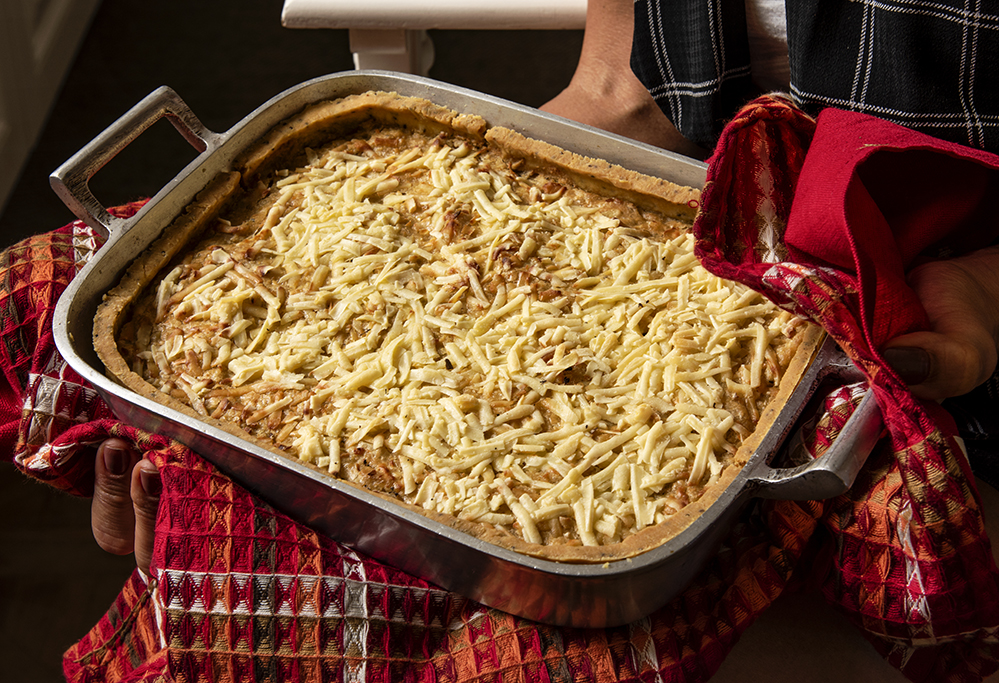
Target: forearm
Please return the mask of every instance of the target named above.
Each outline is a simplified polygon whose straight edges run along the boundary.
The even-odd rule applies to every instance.
[[[699,158],[705,157],[705,152],[685,139],[662,112],[644,86],[631,70],[630,61],[634,20],[634,6],[632,0],[591,0],[587,8],[587,22],[579,62],[569,85],[559,96],[542,106],[543,110],[644,142]]]
[[[621,74],[614,71],[625,67],[630,74],[630,56],[634,23],[634,6],[632,0],[592,0],[587,7],[586,28],[578,66],[574,78],[584,79],[589,85],[597,85],[605,92],[612,92],[622,83]],[[605,65],[612,65],[614,69],[607,69]]]

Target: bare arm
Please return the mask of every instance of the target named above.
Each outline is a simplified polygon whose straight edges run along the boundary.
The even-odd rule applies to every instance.
[[[684,138],[662,112],[644,86],[630,69],[630,57],[634,24],[634,0],[590,0],[587,9],[586,27],[579,62],[568,87],[540,109],[641,141],[698,158],[706,156],[705,151]]]

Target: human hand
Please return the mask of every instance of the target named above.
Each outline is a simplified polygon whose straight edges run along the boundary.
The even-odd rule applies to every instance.
[[[916,397],[938,400],[965,394],[987,380],[996,369],[999,344],[999,247],[989,247],[957,258],[928,262],[913,269],[908,279],[926,311],[930,322],[930,330],[906,334],[889,341],[885,353],[886,360],[896,368],[900,360],[911,368],[910,388]]]
[[[155,465],[134,452],[126,441],[115,438],[104,441],[98,448],[96,457],[94,494],[92,502],[92,529],[96,542],[107,552],[122,555],[134,552],[137,566],[144,572],[148,572],[153,549],[154,529],[161,488],[160,474]]]

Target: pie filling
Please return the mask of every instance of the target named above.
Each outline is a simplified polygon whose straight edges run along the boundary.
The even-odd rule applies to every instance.
[[[301,462],[489,538],[506,538],[519,550],[577,561],[607,559],[627,538],[672,519],[746,462],[740,446],[758,427],[809,327],[747,287],[711,275],[697,262],[690,226],[698,192],[667,184],[668,196],[647,202],[631,191],[613,191],[529,154],[533,142],[501,129],[486,134],[380,119],[365,120],[306,150],[295,165],[265,172],[253,189],[205,214],[195,247],[183,249],[130,303],[116,308],[117,350],[133,375],[208,421],[225,423]],[[604,548],[597,556],[572,551],[590,546]]]

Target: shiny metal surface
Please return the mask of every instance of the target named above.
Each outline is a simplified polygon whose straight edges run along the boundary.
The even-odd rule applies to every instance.
[[[213,152],[218,145],[221,137],[206,128],[174,91],[164,87],[153,92],[59,168],[50,177],[50,184],[56,193],[75,215],[106,237],[117,230],[125,231],[126,222],[109,214],[89,189],[89,181],[105,164],[158,120],[166,117],[184,138],[200,152]]]
[[[636,558],[602,565],[565,564],[530,558],[468,536],[369,493],[248,443],[136,394],[105,377],[92,343],[94,313],[105,292],[115,285],[129,263],[142,252],[215,174],[229,168],[232,158],[271,127],[312,102],[378,89],[424,98],[458,111],[479,114],[491,124],[505,126],[587,156],[598,156],[631,169],[691,186],[703,186],[706,167],[701,163],[499,99],[414,76],[359,70],[308,81],[270,100],[224,134],[206,130],[172,90],[164,88],[151,94],[53,174],[53,186],[84,219],[108,228],[110,239],[67,289],[58,304],[53,327],[59,352],[92,385],[123,421],[170,436],[192,448],[270,504],[339,541],[379,559],[470,598],[523,617],[560,625],[596,627],[625,623],[643,617],[681,592],[716,549],[736,516],[754,496],[780,498],[825,498],[847,490],[881,432],[880,412],[869,395],[830,451],[814,462],[790,469],[768,465],[794,428],[798,417],[818,388],[831,377],[853,377],[852,365],[831,341],[825,342],[797,391],[754,456],[722,497],[687,529],[667,543]],[[86,182],[105,161],[163,115],[179,122],[178,129],[202,152],[130,220],[113,219],[86,188]]]

